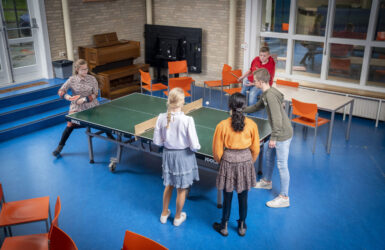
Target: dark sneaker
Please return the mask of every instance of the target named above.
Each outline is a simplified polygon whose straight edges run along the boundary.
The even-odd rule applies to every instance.
[[[244,221],[239,221],[238,219],[238,234],[241,236],[245,236],[247,227]]]
[[[61,151],[62,151],[63,147],[62,145],[58,145],[58,146],[52,153],[55,157],[59,156]]]
[[[220,223],[216,223],[216,221],[213,225],[214,230],[218,232],[219,233],[224,236],[228,236],[228,231],[227,226],[228,222],[227,222],[223,225]]]

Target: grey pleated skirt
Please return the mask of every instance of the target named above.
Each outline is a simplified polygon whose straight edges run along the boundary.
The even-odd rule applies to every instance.
[[[195,157],[195,153],[188,148],[179,150],[177,149],[170,149],[164,148],[163,152],[162,165],[162,176],[164,185],[166,186],[170,185],[176,188],[187,188],[191,186],[194,181],[199,181],[198,165]]]
[[[234,150],[232,149],[225,149],[224,153],[221,159],[220,166],[216,181],[216,185],[218,190],[224,190],[227,192],[231,192],[234,190],[238,193],[248,190],[256,185],[256,175],[254,167],[251,153],[249,149]]]

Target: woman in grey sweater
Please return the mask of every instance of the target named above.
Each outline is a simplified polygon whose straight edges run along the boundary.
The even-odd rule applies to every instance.
[[[267,112],[270,125],[272,129],[268,148],[266,152],[266,170],[260,181],[256,184],[255,188],[272,189],[272,183],[271,179],[275,163],[275,158],[277,158],[277,166],[280,174],[281,188],[280,194],[273,200],[266,203],[267,206],[276,208],[281,207],[289,207],[290,203],[288,194],[290,178],[288,167],[288,160],[290,144],[293,134],[293,130],[289,119],[283,108],[283,94],[273,87],[269,86],[270,74],[266,69],[261,68],[254,72],[254,84],[263,91],[260,99],[255,105],[247,107],[244,112],[248,113],[252,113],[265,108]]]

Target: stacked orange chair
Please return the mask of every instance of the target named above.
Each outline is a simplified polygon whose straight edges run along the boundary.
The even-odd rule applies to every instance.
[[[239,70],[232,70],[224,73],[223,75],[223,79],[222,92],[224,92],[230,95],[234,94],[235,93],[240,93],[242,89],[242,87],[230,88],[232,84],[236,84],[239,83],[238,80],[238,78],[242,76],[242,70],[238,69]],[[229,87],[228,89],[224,89],[223,86],[227,86]],[[222,98],[221,100],[221,107],[222,105]]]
[[[6,237],[0,250],[16,250],[21,249],[19,250],[32,249],[49,249],[49,241],[52,235],[53,226],[58,226],[58,219],[61,209],[61,205],[60,198],[58,195],[55,207],[55,214],[51,226],[49,233],[41,234],[36,234],[19,236],[11,237]]]
[[[318,115],[318,111],[317,104],[307,103],[301,102],[293,98],[292,101],[292,106],[291,121],[295,123],[300,124],[306,127],[311,127],[315,129],[315,134],[314,136],[313,149],[312,151],[314,155],[318,127],[330,122],[330,120],[323,118],[319,117]],[[292,114],[293,115],[297,116],[294,118],[292,118]]]
[[[11,226],[14,225],[30,223],[40,221],[46,221],[47,232],[49,231],[48,224],[48,219],[52,221],[50,213],[49,204],[49,196],[10,202],[5,202],[4,193],[0,182],[0,203],[2,203],[2,206],[0,214],[0,227],[4,227],[8,229],[10,236],[12,236]]]
[[[160,244],[148,238],[143,236],[127,230],[125,233],[124,241],[122,250],[135,250],[139,249],[154,250],[167,250],[167,248]]]
[[[188,70],[187,63],[186,59],[181,61],[172,61],[168,62],[168,91],[164,91],[164,94],[168,96],[168,92],[172,89],[176,87],[182,88],[184,90],[186,98],[187,97],[191,97],[192,100],[192,96],[188,91],[192,92],[191,91],[191,86],[193,82],[192,78],[188,76]],[[176,74],[184,74],[187,76],[183,76],[175,77]]]
[[[143,89],[151,93],[152,96],[153,91],[157,91],[164,90],[168,88],[167,86],[161,83],[152,83],[152,80],[150,75],[149,72],[145,72],[139,69],[141,77],[141,94]]]
[[[206,85],[209,89],[210,103],[211,101],[211,89],[215,87],[220,87],[222,86],[222,82],[224,75],[225,72],[231,71],[232,67],[225,63],[222,69],[222,79],[220,80],[204,81],[203,98],[204,100],[205,98],[205,93]]]

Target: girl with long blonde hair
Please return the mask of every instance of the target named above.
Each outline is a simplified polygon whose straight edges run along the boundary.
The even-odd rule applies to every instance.
[[[155,128],[153,141],[157,146],[164,146],[162,160],[162,175],[165,188],[163,196],[163,209],[160,218],[161,223],[166,223],[171,213],[169,209],[169,205],[174,187],[177,189],[176,210],[173,222],[174,226],[179,226],[186,220],[187,214],[182,211],[186,197],[188,188],[192,185],[193,181],[198,181],[199,177],[198,168],[194,152],[200,149],[200,145],[198,139],[193,118],[184,114],[181,109],[183,106],[185,97],[183,89],[178,88],[174,88],[169,93],[167,105],[168,107],[167,113],[161,113],[158,117]]]

